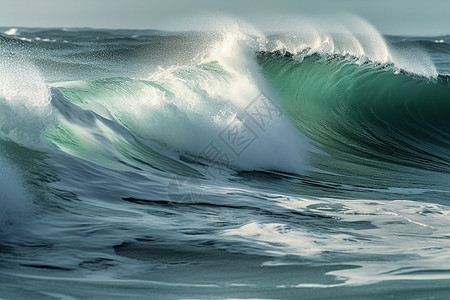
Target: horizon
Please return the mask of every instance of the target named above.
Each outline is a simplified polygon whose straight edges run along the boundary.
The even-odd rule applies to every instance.
[[[0,25],[0,29],[4,30],[19,29],[29,29],[60,30],[95,30],[118,31],[122,30],[129,31],[152,31],[168,33],[177,33],[200,32],[208,32],[200,29],[184,30],[171,30],[152,28],[119,28],[97,27],[93,27],[87,26],[81,27],[47,26],[32,27],[28,26],[6,26]],[[450,31],[448,33],[425,35],[427,34],[398,34],[378,32],[383,36],[402,37],[422,37],[426,38],[429,37],[433,38],[438,37],[443,37],[450,36]],[[262,33],[267,34],[276,34],[284,32],[282,31],[262,31]]]
[[[352,0],[333,1],[329,0],[306,1],[280,0],[275,3],[268,0],[262,0],[256,4],[252,1],[244,1],[232,0],[225,3],[216,1],[198,0],[187,2],[180,0],[161,1],[118,0],[111,3],[105,0],[99,0],[94,3],[84,0],[76,2],[72,0],[44,0],[37,2],[30,0],[16,0],[18,1],[5,3],[0,12],[0,27],[19,28],[82,28],[105,29],[157,30],[170,32],[187,31],[199,31],[208,19],[214,20],[218,16],[224,16],[230,19],[242,20],[263,32],[278,32],[283,30],[271,30],[282,22],[286,28],[290,26],[285,20],[290,20],[293,27],[304,20],[313,20],[345,14],[358,16],[368,22],[379,32],[384,35],[435,36],[441,36],[450,34],[450,19],[446,16],[450,9],[450,2],[443,0],[435,0],[430,3],[401,0],[391,3],[386,0],[381,0],[376,3],[369,3]]]

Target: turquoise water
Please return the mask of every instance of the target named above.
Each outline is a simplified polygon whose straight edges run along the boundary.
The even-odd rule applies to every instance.
[[[373,299],[393,297],[404,299],[445,299],[450,291],[449,237],[450,163],[450,36],[420,37],[382,36],[367,24],[357,32],[311,31],[264,34],[237,27],[207,33],[197,32],[178,33],[138,30],[0,28],[0,45],[0,298],[5,299]]]

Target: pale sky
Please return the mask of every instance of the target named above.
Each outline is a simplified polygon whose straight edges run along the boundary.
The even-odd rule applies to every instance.
[[[336,13],[347,12],[358,15],[368,21],[381,32],[391,34],[428,35],[450,34],[450,0],[374,0],[370,1],[356,0],[315,0],[311,1],[295,0],[262,0],[258,1],[244,0],[167,0],[163,1],[147,0],[8,0],[0,4],[0,26],[5,27],[23,26],[28,27],[79,27],[184,30],[199,29],[189,20],[198,19],[200,13],[207,15],[211,12],[218,12],[244,19],[263,31],[272,29],[266,24],[276,16],[280,17],[286,14],[302,17],[324,14],[332,15]]]

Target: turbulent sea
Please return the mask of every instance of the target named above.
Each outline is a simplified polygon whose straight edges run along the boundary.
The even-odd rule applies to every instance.
[[[425,37],[383,36],[361,19],[351,26],[267,33],[233,23],[210,31],[174,32],[139,30],[0,28],[0,299],[381,299],[446,299],[450,292],[450,36]]]

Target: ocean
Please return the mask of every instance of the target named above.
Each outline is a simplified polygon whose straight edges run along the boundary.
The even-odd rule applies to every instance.
[[[449,299],[450,287],[450,36],[384,36],[363,21],[352,28],[314,29],[265,33],[236,25],[205,31],[170,32],[153,30],[119,30],[78,28],[0,28],[0,299]]]

